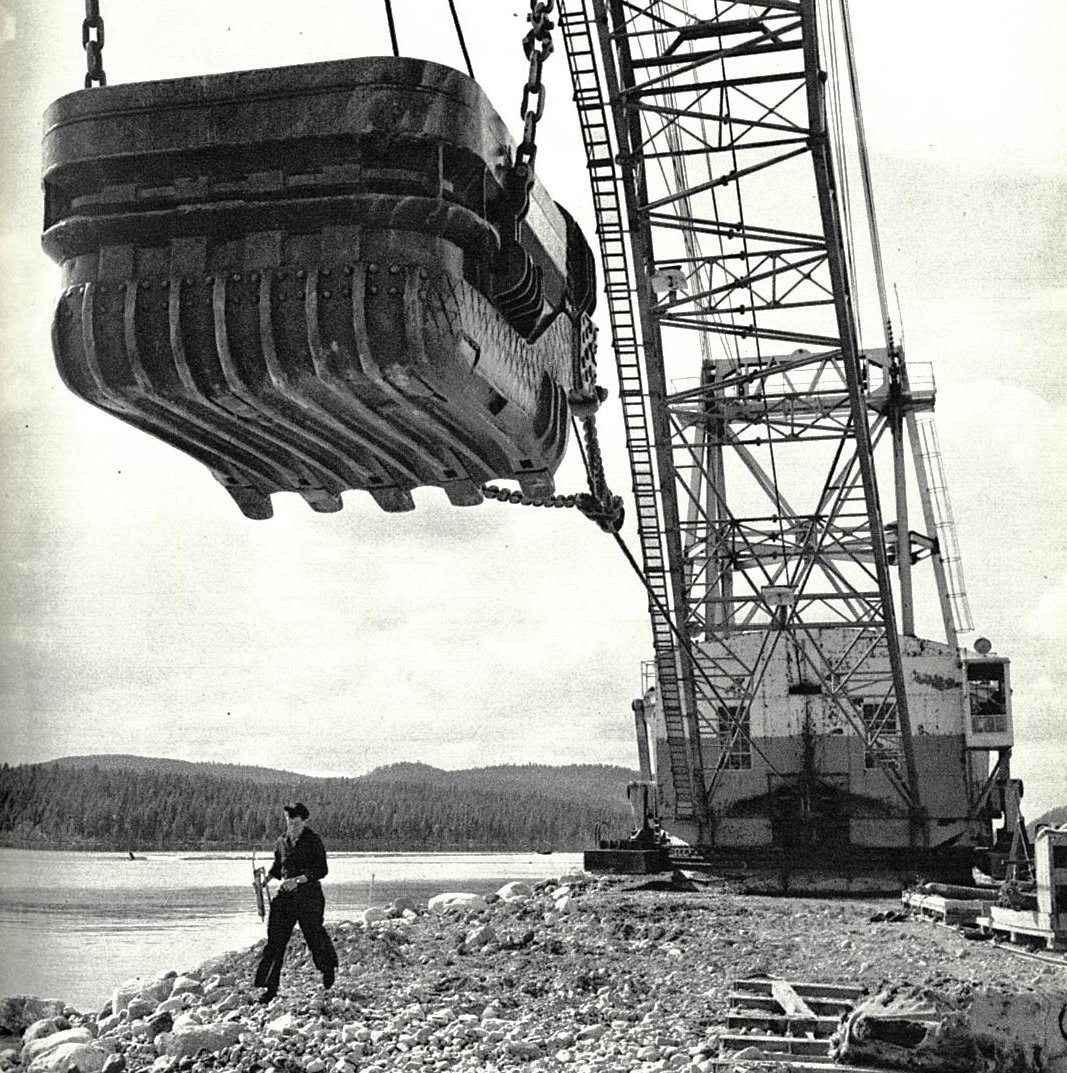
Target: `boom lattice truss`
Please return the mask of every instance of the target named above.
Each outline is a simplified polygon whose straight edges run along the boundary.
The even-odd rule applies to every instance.
[[[740,740],[749,739],[749,710],[774,653],[785,645],[797,690],[815,682],[883,767],[914,818],[921,813],[890,577],[892,547],[885,538],[873,463],[873,450],[891,425],[903,378],[894,348],[861,349],[850,238],[841,208],[840,108],[826,101],[815,0],[758,3],[564,0],[560,18],[588,160],[631,465],[639,536],[650,593],[660,709],[666,725],[675,816],[706,822],[718,778]]]

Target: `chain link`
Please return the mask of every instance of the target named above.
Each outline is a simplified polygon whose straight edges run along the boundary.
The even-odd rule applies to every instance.
[[[542,80],[542,65],[555,49],[550,35],[554,25],[550,17],[554,9],[555,0],[531,0],[531,10],[526,19],[532,26],[523,39],[524,52],[529,61],[528,77],[524,86],[520,111],[523,121],[523,138],[517,149],[512,174],[512,194],[516,207],[516,219],[521,222],[528,210],[530,193],[534,183],[534,168],[537,152],[536,138],[537,124],[543,115],[545,106],[545,92]]]
[[[105,39],[104,22],[99,10],[99,0],[86,0],[85,7],[86,13],[82,26],[82,45],[86,54],[87,68],[84,83],[86,89],[96,86],[106,86],[107,80],[103,65],[102,55]]]
[[[588,416],[582,419],[585,447],[585,455],[590,492],[571,495],[555,495],[544,497],[532,497],[524,495],[521,491],[505,489],[495,485],[484,485],[481,492],[488,498],[517,505],[556,508],[575,508],[592,520],[605,532],[617,533],[621,530],[624,519],[624,504],[622,498],[612,493],[607,485],[594,417]]]
[[[523,139],[516,151],[515,162],[510,174],[510,193],[515,209],[516,223],[527,215],[530,195],[535,179],[534,166],[537,154],[536,135],[538,122],[543,116],[546,98],[542,78],[543,65],[554,49],[551,34],[554,24],[550,17],[554,10],[556,0],[531,0],[528,21],[531,27],[523,39],[524,52],[529,61],[529,72],[522,96]],[[624,509],[622,498],[611,493],[606,480],[594,416],[590,414],[581,417],[585,443],[585,459],[590,492],[571,495],[527,496],[520,491],[505,489],[495,485],[484,485],[481,492],[488,498],[517,505],[556,508],[575,508],[594,521],[606,532],[617,533],[623,525]]]

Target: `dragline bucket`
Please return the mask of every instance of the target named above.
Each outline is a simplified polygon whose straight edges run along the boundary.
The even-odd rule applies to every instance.
[[[44,143],[45,251],[62,266],[62,292],[54,318],[53,346],[60,375],[75,394],[203,462],[249,518],[270,517],[272,492],[297,491],[317,511],[338,510],[345,489],[367,490],[385,511],[412,510],[415,486],[440,485],[455,505],[478,504],[487,479],[515,479],[525,494],[547,496],[564,452],[571,405],[595,406],[595,270],[588,244],[571,218],[535,181],[527,209],[517,210],[509,179],[515,148],[502,121],[474,80],[426,60],[370,58],[89,89],[61,97],[47,110]]]

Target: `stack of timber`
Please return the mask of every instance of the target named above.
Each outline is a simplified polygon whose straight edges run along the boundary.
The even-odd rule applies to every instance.
[[[997,889],[985,887],[968,887],[952,884],[928,882],[902,893],[902,903],[911,912],[951,926],[975,926],[979,918],[987,915],[998,895]]]
[[[1013,897],[1002,897],[994,904],[977,921],[979,927],[987,933],[1008,938],[1011,942],[1025,945],[1042,944],[1051,950],[1067,950],[1067,828],[1045,828],[1038,832],[1034,842],[1035,891],[1031,896],[1017,894]]]
[[[720,1054],[713,1069],[743,1069],[749,1060],[758,1068],[765,1068],[768,1063],[778,1063],[792,1070],[823,1070],[836,1068],[837,1064],[831,1056],[831,1039],[843,1019],[866,992],[860,987],[817,983],[793,982],[767,976],[734,981],[730,995],[726,1034],[719,1036]],[[862,1069],[849,1067],[855,1073],[863,1073]]]

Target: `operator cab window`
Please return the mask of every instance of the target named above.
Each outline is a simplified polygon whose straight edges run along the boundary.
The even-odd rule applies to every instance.
[[[1005,664],[999,661],[971,661],[966,664],[971,727],[973,734],[1004,734],[1008,728],[1007,692],[1005,686]]]

